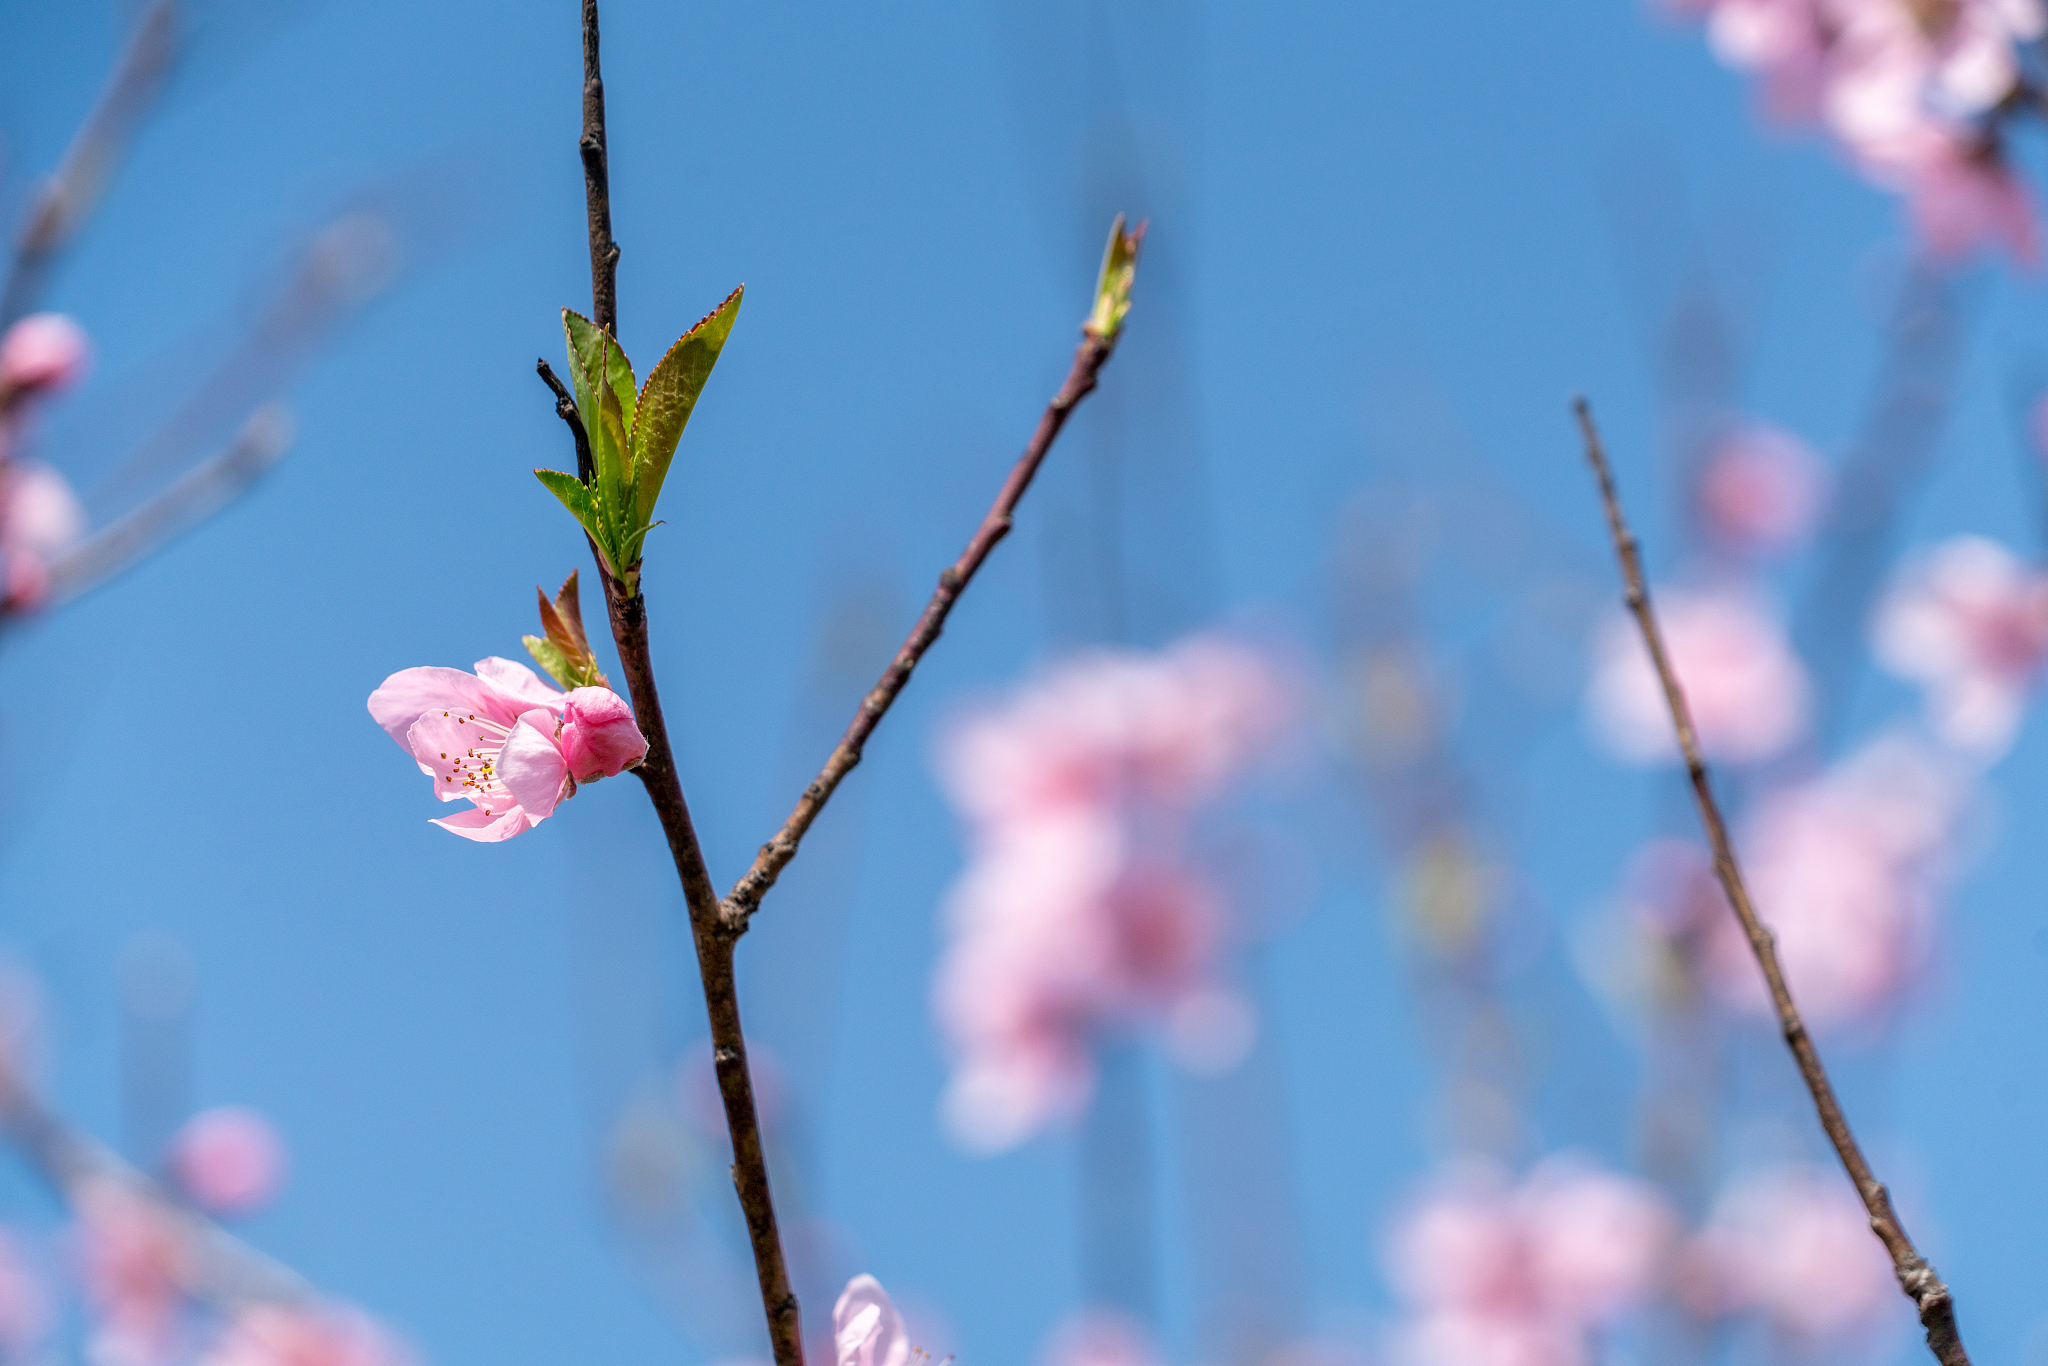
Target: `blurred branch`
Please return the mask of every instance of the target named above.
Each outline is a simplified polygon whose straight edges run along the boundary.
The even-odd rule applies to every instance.
[[[248,1303],[305,1304],[318,1298],[312,1287],[294,1271],[231,1235],[163,1190],[159,1185],[93,1139],[69,1127],[20,1083],[11,1066],[0,1065],[0,1126],[35,1170],[73,1210],[81,1215],[98,1191],[115,1190],[144,1203],[174,1234],[186,1257],[181,1261],[182,1288],[188,1295],[227,1307]]]
[[[741,935],[765,895],[797,852],[800,842],[844,777],[860,762],[867,740],[908,682],[922,656],[938,638],[955,603],[996,544],[1011,530],[1014,511],[1074,408],[1097,387],[1099,373],[1114,350],[1120,333],[1115,325],[1105,329],[1090,323],[1064,383],[1046,408],[1031,439],[969,543],[956,562],[943,571],[922,615],[877,684],[869,691],[817,778],[805,788],[792,813],[774,837],[762,846],[748,872],[736,883],[720,909],[726,932]],[[1132,269],[1147,226],[1143,222],[1127,237],[1118,218],[1111,241],[1123,243]]]
[[[71,241],[100,198],[142,118],[162,88],[176,53],[177,7],[173,0],[156,0],[142,13],[127,47],[93,109],[73,139],[55,173],[41,186],[17,244],[16,253],[0,302],[0,328],[35,309],[58,253]]]
[[[1875,1178],[1854,1135],[1790,991],[1770,932],[1754,908],[1712,787],[1682,688],[1665,647],[1641,567],[1639,544],[1628,527],[1589,405],[1582,397],[1574,403],[1588,458],[1596,477],[1626,590],[1626,603],[1639,628],[1669,708],[1701,818],[1714,854],[1716,874],[1765,977],[1782,1033],[1815,1104],[1823,1129],[1861,1197],[1873,1231],[1888,1251],[1901,1288],[1916,1304],[1931,1351],[1944,1366],[1968,1366],[1969,1360],[1959,1337],[1951,1295],[1931,1265],[1918,1253],[1892,1207],[1886,1187]]]
[[[254,413],[231,445],[199,464],[155,497],[73,548],[51,566],[51,605],[59,605],[104,584],[174,538],[215,514],[248,490],[289,447],[294,434],[289,412],[273,403]]]

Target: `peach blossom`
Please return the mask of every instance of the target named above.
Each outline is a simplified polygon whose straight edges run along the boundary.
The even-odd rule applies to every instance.
[[[282,1141],[265,1116],[243,1107],[223,1106],[202,1111],[187,1122],[173,1139],[168,1166],[182,1188],[200,1208],[215,1214],[247,1214],[273,1200],[284,1178],[285,1154]]]
[[[43,312],[19,319],[0,338],[0,411],[24,393],[55,391],[81,379],[90,363],[90,345],[84,332],[69,316]]]
[[[1957,537],[1909,560],[1875,615],[1872,634],[1878,659],[1890,670],[1923,686],[1930,720],[1937,734],[1949,744],[1987,758],[2002,754],[2015,739],[2032,685],[2048,656],[2048,576],[2032,569],[2003,547],[1981,536]]]
[[[1887,1319],[1909,1321],[1888,1257],[1871,1232],[1867,1216],[1847,1178],[1839,1169],[1791,1165],[1749,1171],[1728,1182],[1715,1203],[1708,1225],[1685,1247],[1681,1293],[1695,1311],[1708,1315],[1759,1314],[1809,1343],[1856,1338]]]
[[[1660,590],[1653,593],[1663,637],[1706,755],[1737,763],[1757,762],[1780,753],[1805,731],[1809,691],[1806,674],[1775,619],[1751,598],[1729,591]],[[1594,734],[1619,756],[1637,763],[1676,761],[1679,748],[1665,698],[1633,618],[1618,611],[1604,622],[1597,633],[1587,705]]]
[[[1788,432],[1764,423],[1744,422],[1725,433],[1708,452],[1699,476],[1698,505],[1707,529],[1720,540],[1746,550],[1782,551],[1802,541],[1811,530],[1825,498],[1827,467],[1807,445]]]
[[[835,1305],[833,1317],[837,1366],[908,1366],[912,1350],[902,1318],[881,1284],[872,1275],[860,1274],[851,1279]]]

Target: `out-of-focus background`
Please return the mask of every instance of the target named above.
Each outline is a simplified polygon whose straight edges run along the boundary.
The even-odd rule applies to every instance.
[[[1990,256],[1922,265],[1897,206],[1812,137],[1773,128],[1690,23],[1639,4],[1097,5],[695,6],[609,0],[603,18],[622,343],[644,365],[741,281],[747,302],[671,473],[644,578],[667,715],[714,877],[727,884],[780,820],[980,515],[1067,366],[1112,215],[1151,220],[1126,339],[997,552],[739,952],[809,1323],[857,1270],[886,1283],[924,1346],[974,1366],[1022,1366],[1080,1308],[1111,1305],[1155,1331],[1165,1361],[1391,1358],[1422,1293],[1387,1275],[1389,1232],[1443,1163],[1477,1154],[1518,1175],[1557,1151],[1659,1182],[1685,1230],[1708,1225],[1718,1183],[1745,1165],[1827,1157],[1769,1028],[1715,1016],[1711,1059],[1685,1054],[1616,979],[1638,846],[1693,831],[1675,770],[1627,762],[1587,723],[1587,662],[1617,588],[1567,403],[1593,396],[1657,576],[1691,552],[1686,422],[1725,408],[1790,430],[1889,513],[1863,540],[1823,533],[1756,581],[1809,658],[1812,768],[1919,717],[1918,693],[1869,662],[1861,625],[1900,551],[1974,532],[2038,562],[2048,510],[2025,411],[2048,366],[2048,306],[2034,273]],[[704,1030],[679,893],[637,783],[602,782],[508,845],[457,841],[363,702],[396,669],[522,655],[535,588],[587,563],[582,537],[527,471],[573,459],[532,362],[560,356],[559,307],[588,308],[575,4],[196,4],[184,58],[44,300],[90,333],[94,372],[35,419],[33,454],[91,487],[215,365],[234,375],[276,359],[262,320],[308,240],[370,205],[381,288],[292,373],[296,445],[248,496],[107,587],[0,633],[0,942],[40,991],[41,1078],[52,1105],[147,1167],[186,1111],[232,1102],[267,1114],[290,1150],[284,1192],[237,1231],[446,1363],[764,1357],[698,1054]],[[1091,1107],[986,1155],[942,1122],[950,1056],[930,1003],[969,830],[937,775],[949,734],[1088,649],[1157,650],[1205,628],[1252,644],[1286,682],[1293,721],[1195,848],[1227,873],[1230,990],[1169,1049],[1144,1027],[1102,1042]],[[1913,972],[1878,1018],[1824,1035],[1843,1095],[1916,1234],[1953,1287],[1979,1361],[2028,1362],[2048,1352],[2041,1042],[2048,1037],[2048,787],[2039,725],[1975,769]],[[0,191],[19,212],[89,110],[135,16],[127,5],[0,5]],[[1714,1326],[1677,1261],[1597,1358],[1792,1360],[1850,1352],[1844,1340]],[[25,1168],[3,1169],[4,1216],[61,1266],[60,1212]],[[1896,1296],[1852,1351],[1871,1361],[1918,1352]],[[1736,768],[1731,796],[1762,800],[1774,770]]]

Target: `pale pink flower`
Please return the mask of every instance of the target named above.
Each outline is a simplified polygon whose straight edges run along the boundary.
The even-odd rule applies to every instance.
[[[1725,433],[1708,453],[1699,472],[1698,507],[1707,529],[1721,540],[1744,549],[1771,552],[1792,548],[1810,532],[1826,495],[1827,466],[1804,442],[1782,429],[1759,422],[1744,422]]]
[[[1922,685],[1934,730],[1948,744],[1988,757],[2002,753],[2015,738],[2032,685],[2048,656],[2048,576],[2029,568],[2003,547],[1982,537],[1966,536],[1951,540],[1909,561],[1876,613],[1873,632],[1876,655],[1892,671]]]
[[[168,1164],[179,1185],[199,1207],[213,1214],[247,1214],[273,1200],[284,1179],[285,1148],[273,1125],[259,1113],[242,1107],[221,1106],[202,1111],[184,1124],[172,1141]]]
[[[1747,881],[1759,916],[1773,932],[1789,984],[1808,1024],[1817,1028],[1881,1019],[1915,981],[1928,956],[1954,834],[1968,791],[1959,773],[1910,741],[1891,737],[1874,743],[1816,781],[1761,799],[1747,828],[1742,850]],[[1757,1016],[1772,1012],[1753,953],[1731,912],[1707,912],[1701,966],[1714,993],[1727,1004]]]
[[[78,1202],[82,1282],[96,1323],[93,1357],[112,1366],[139,1366],[164,1360],[173,1350],[191,1271],[185,1244],[167,1212],[139,1193],[109,1182],[88,1186]]]
[[[407,1350],[367,1316],[350,1308],[330,1304],[313,1307],[258,1305],[237,1311],[219,1340],[200,1359],[200,1366],[408,1366],[412,1358]]]
[[[1751,599],[1735,592],[1664,590],[1654,595],[1663,638],[1690,709],[1702,748],[1711,757],[1744,764],[1779,754],[1804,732],[1808,707],[1808,678],[1775,619]],[[1632,617],[1618,613],[1603,622],[1595,641],[1588,705],[1594,732],[1619,756],[1635,762],[1671,762],[1679,755],[1666,699]]]
[[[84,510],[63,477],[47,466],[25,460],[0,461],[0,611],[15,612],[35,610],[47,599],[50,563],[77,542],[85,530]]]
[[[1570,1157],[1557,1157],[1540,1164],[1518,1187],[1489,1164],[1469,1163],[1450,1168],[1398,1223],[1387,1245],[1387,1268],[1395,1286],[1414,1311],[1414,1321],[1396,1337],[1396,1357],[1413,1366],[1467,1366],[1468,1362],[1570,1366],[1588,1361],[1587,1335],[1642,1301],[1657,1283],[1675,1236],[1675,1219],[1651,1187]]]
[[[880,1283],[872,1275],[860,1274],[851,1279],[835,1305],[833,1319],[837,1366],[908,1366],[912,1349],[901,1315]]]
[[[950,941],[934,983],[934,1007],[956,1063],[941,1109],[953,1137],[976,1151],[1006,1148],[1085,1104],[1094,1083],[1091,1037],[1106,1026],[1165,1024],[1182,1004],[1213,987],[1225,916],[1211,874],[1187,852],[1196,815],[1280,739],[1293,707],[1292,691],[1272,664],[1240,646],[1198,637],[1159,655],[1103,653],[1072,662],[1010,701],[955,728],[940,756],[947,789],[969,824],[971,859],[949,896]]]
[[[1040,1357],[1041,1366],[1157,1366],[1160,1356],[1145,1326],[1127,1315],[1112,1311],[1094,1309],[1071,1318],[1059,1325],[1050,1336]]]
[[[49,1293],[18,1238],[10,1232],[0,1232],[0,1355],[10,1359],[19,1359],[43,1340],[51,1325],[51,1307]]]
[[[45,312],[20,319],[0,337],[0,409],[24,393],[55,390],[76,382],[90,365],[90,345],[83,330],[68,316]]]
[[[391,676],[371,695],[368,705],[373,718],[433,777],[439,800],[468,799],[475,809],[432,823],[471,840],[494,842],[513,837],[546,819],[579,783],[614,775],[644,758],[646,746],[622,700],[605,688],[582,688],[563,695],[524,666],[496,657],[477,662],[475,675],[443,667],[412,668]]]
[[[1902,1300],[1885,1250],[1872,1234],[1867,1215],[1844,1174],[1837,1170],[1794,1165],[1748,1172],[1732,1180],[1717,1199],[1708,1226],[1688,1244],[1683,1255],[1682,1293],[1695,1312],[1716,1316],[1744,1313],[1763,1314],[1784,1330],[1813,1341],[1858,1335],[1888,1318],[1901,1319]]]

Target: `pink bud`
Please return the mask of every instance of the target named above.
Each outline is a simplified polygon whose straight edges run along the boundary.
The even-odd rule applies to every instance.
[[[250,1213],[273,1199],[282,1182],[285,1163],[283,1144],[269,1121],[257,1112],[242,1107],[226,1106],[205,1110],[186,1123],[172,1142],[171,1166],[178,1182],[196,1203],[210,1212],[225,1214]]]
[[[48,598],[50,578],[47,566],[41,558],[28,551],[0,547],[0,612],[27,613],[39,610]]]
[[[85,333],[69,316],[45,312],[20,319],[0,339],[0,390],[49,390],[64,387],[80,379],[90,363],[90,347]]]
[[[558,737],[573,778],[580,783],[614,775],[641,762],[649,745],[640,731],[626,702],[607,687],[584,687],[568,692],[563,705],[563,722]]]

